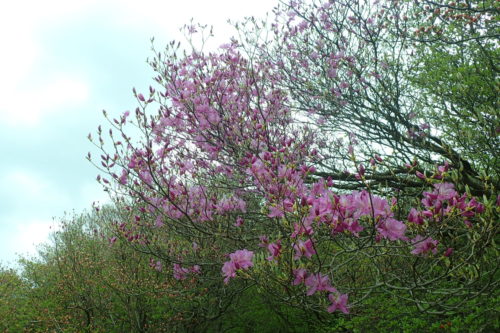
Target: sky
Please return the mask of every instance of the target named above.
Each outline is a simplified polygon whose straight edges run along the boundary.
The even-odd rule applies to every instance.
[[[104,108],[111,116],[121,114],[127,110],[134,110],[137,104],[132,94],[132,87],[144,92],[152,82],[153,74],[145,60],[152,56],[150,38],[155,37],[155,45],[158,50],[172,39],[183,40],[179,28],[191,21],[213,25],[217,45],[224,44],[234,33],[226,22],[228,18],[234,21],[250,15],[262,17],[276,4],[274,0],[87,0],[19,0],[2,2],[0,14],[0,121],[0,264],[13,266],[19,255],[30,256],[35,254],[37,245],[46,241],[49,233],[57,228],[57,219],[65,214],[89,209],[94,201],[104,203],[107,197],[95,180],[98,170],[84,158],[93,148],[86,135],[105,122],[101,112]]]

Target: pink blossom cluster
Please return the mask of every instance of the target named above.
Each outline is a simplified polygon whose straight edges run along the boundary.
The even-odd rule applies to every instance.
[[[173,275],[176,280],[182,280],[186,279],[189,274],[200,274],[201,272],[201,267],[198,265],[193,265],[191,268],[183,267],[179,264],[177,264],[177,263],[173,265]]]
[[[160,198],[152,197],[149,198],[150,206],[150,211],[158,214],[159,209],[162,217],[160,220],[167,219],[180,219],[187,216],[192,220],[198,222],[206,222],[211,221],[217,216],[222,216],[233,213],[246,213],[246,202],[236,195],[220,197],[205,186],[187,186],[181,182],[172,177],[167,187],[169,195]],[[156,226],[164,225],[162,221],[159,221]]]
[[[161,261],[158,260],[156,261],[151,258],[150,261],[149,266],[154,269],[160,272],[163,270],[163,266]]]
[[[479,203],[476,198],[471,198],[469,201],[466,193],[460,195],[455,189],[453,183],[439,183],[434,185],[434,190],[431,192],[423,192],[424,198],[420,201],[426,210],[419,211],[414,208],[411,209],[408,217],[408,221],[417,224],[423,224],[425,220],[434,221],[438,221],[443,218],[455,215],[463,217],[466,225],[471,226],[470,218],[475,216],[477,214],[484,212],[485,208],[483,204]]]
[[[437,246],[439,243],[438,241],[433,239],[430,237],[424,237],[420,235],[418,235],[413,239],[411,241],[414,246],[414,249],[410,252],[415,255],[424,254],[431,252],[434,254],[438,253],[437,252]]]
[[[230,261],[225,262],[222,268],[223,275],[225,276],[224,282],[228,283],[230,279],[236,277],[236,272],[239,270],[246,270],[251,267],[253,267],[253,261],[254,253],[245,249],[241,250],[237,250],[229,255]]]
[[[365,229],[363,221],[370,219],[375,222],[378,237],[387,239],[393,241],[407,239],[405,235],[406,229],[406,225],[402,222],[395,219],[389,203],[385,199],[369,194],[367,191],[355,192],[340,195],[334,194],[321,180],[314,184],[308,196],[303,196],[302,205],[309,206],[309,215],[304,218],[302,224],[296,228],[293,236],[301,234],[312,234],[313,230],[313,222],[328,225],[331,230],[333,235],[347,231],[356,236]]]
[[[268,251],[270,252],[270,256],[267,259],[267,260],[272,261],[276,260],[281,255],[282,249],[281,240],[276,241],[278,242],[268,244],[267,247]]]
[[[294,281],[291,283],[296,286],[302,284],[303,284],[308,288],[306,293],[309,297],[313,295],[317,292],[324,292],[329,293],[328,298],[332,304],[327,309],[329,313],[339,310],[346,314],[349,313],[347,304],[348,298],[347,294],[340,294],[335,288],[331,286],[328,276],[320,273],[313,273],[309,274],[306,269],[300,268],[293,270],[294,277]]]

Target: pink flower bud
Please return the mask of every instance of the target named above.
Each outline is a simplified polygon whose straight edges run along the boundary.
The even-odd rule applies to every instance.
[[[420,172],[418,171],[417,170],[416,175],[417,177],[421,179],[424,179],[425,181],[426,177],[426,176]]]
[[[362,177],[365,173],[365,168],[363,164],[360,164],[359,167],[359,175]]]

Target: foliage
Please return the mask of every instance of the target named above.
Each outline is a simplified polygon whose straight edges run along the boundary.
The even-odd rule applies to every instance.
[[[52,244],[48,244],[40,251],[37,259],[22,259],[22,278],[26,286],[23,296],[29,298],[29,306],[33,313],[30,324],[21,327],[30,331],[60,331],[69,332],[85,330],[91,332],[141,332],[150,331],[157,332],[186,327],[183,316],[189,315],[196,304],[187,303],[196,299],[184,294],[176,288],[173,292],[169,287],[172,279],[163,274],[150,265],[150,258],[128,246],[123,246],[123,241],[113,239],[112,220],[120,217],[116,209],[104,208],[101,214],[84,214],[62,220],[62,229],[53,234]],[[194,288],[192,292],[201,293],[199,289]]]
[[[23,328],[28,327],[32,318],[32,313],[28,297],[28,293],[29,287],[26,282],[22,280],[15,270],[0,266],[0,318],[3,318],[0,322],[0,331],[5,332],[11,332],[22,331]]]

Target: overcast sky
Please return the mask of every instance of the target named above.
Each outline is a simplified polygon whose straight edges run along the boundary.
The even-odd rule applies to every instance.
[[[95,180],[98,171],[85,160],[85,155],[92,147],[85,137],[104,121],[101,113],[104,108],[112,115],[135,109],[136,103],[131,92],[132,86],[143,91],[152,83],[152,73],[145,61],[150,55],[150,38],[154,36],[157,49],[172,39],[182,39],[179,28],[191,20],[214,25],[216,35],[221,44],[231,36],[230,28],[225,23],[228,18],[235,20],[251,15],[262,17],[276,4],[277,0],[90,0],[17,0],[2,2],[0,15],[0,138],[0,263],[12,264],[19,254],[35,254],[35,245],[44,241],[60,216],[67,212],[80,212],[90,207],[93,201],[103,202],[106,197]]]

